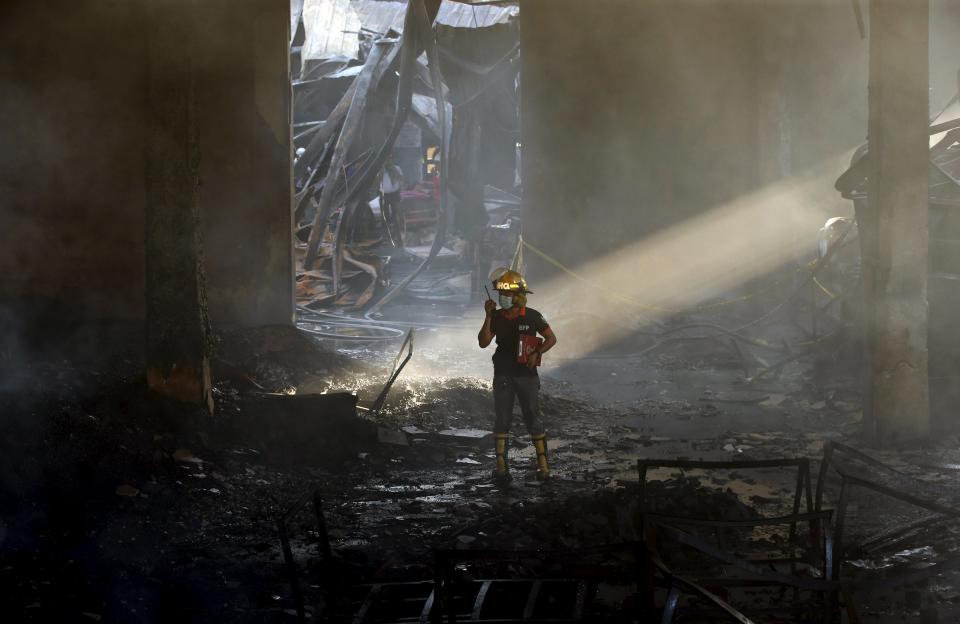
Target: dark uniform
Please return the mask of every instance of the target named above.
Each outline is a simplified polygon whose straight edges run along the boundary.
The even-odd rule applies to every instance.
[[[544,427],[540,413],[538,396],[540,387],[540,381],[536,367],[530,368],[517,361],[520,334],[535,336],[548,328],[548,323],[539,312],[529,307],[521,308],[519,314],[513,319],[507,319],[504,310],[497,310],[491,321],[490,328],[496,339],[497,346],[492,358],[494,366],[493,390],[495,407],[495,418],[494,433],[503,435],[508,434],[511,425],[514,400],[518,399],[528,432],[536,439],[544,436]]]

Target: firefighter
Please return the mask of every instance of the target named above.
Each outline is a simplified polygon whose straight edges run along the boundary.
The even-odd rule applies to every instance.
[[[546,480],[550,474],[547,456],[547,439],[539,407],[540,380],[537,371],[541,356],[556,344],[556,336],[542,315],[537,311],[526,306],[528,294],[532,294],[522,276],[513,270],[500,269],[491,274],[494,288],[498,293],[498,303],[489,298],[485,303],[485,319],[478,335],[479,347],[486,348],[496,336],[497,346],[492,358],[494,366],[493,390],[495,411],[495,435],[496,463],[494,471],[494,480],[503,484],[511,479],[507,458],[507,451],[514,402],[518,399],[526,426],[536,450],[537,460],[537,479]],[[542,342],[536,334],[543,336]]]

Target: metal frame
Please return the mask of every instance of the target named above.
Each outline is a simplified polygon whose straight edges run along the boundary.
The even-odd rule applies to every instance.
[[[373,414],[378,414],[381,409],[392,386],[413,355],[414,337],[414,329],[410,328],[394,360],[390,376],[376,399],[370,409]],[[405,349],[407,352],[406,356],[400,361]]]
[[[475,579],[470,582],[475,592],[468,617],[464,618],[454,614],[454,622],[465,623],[503,624],[509,622],[552,623],[557,624],[581,622],[590,584],[582,580],[567,578],[544,578],[542,579]],[[372,613],[376,613],[376,607],[392,589],[407,587],[429,587],[430,591],[426,595],[402,597],[394,597],[395,600],[418,603],[418,615],[391,617],[387,620],[392,624],[405,624],[409,623],[426,624],[444,621],[443,607],[435,610],[437,592],[433,581],[413,581],[412,582],[380,583],[365,586],[368,590],[350,621],[354,624],[365,624]],[[488,598],[498,585],[507,584],[530,584],[521,617],[517,619],[504,619],[482,618],[482,612]],[[574,612],[571,618],[534,618],[538,598],[544,585],[551,583],[576,584],[577,592]],[[446,621],[450,621],[448,615]]]
[[[748,618],[731,606],[706,590],[704,586],[745,587],[784,586],[794,589],[794,601],[791,607],[769,609],[770,612],[799,614],[803,612],[799,604],[799,590],[807,590],[821,594],[820,620],[826,624],[833,621],[839,584],[832,577],[832,561],[834,557],[834,545],[829,531],[822,531],[821,579],[813,579],[800,576],[795,573],[787,574],[773,569],[773,563],[796,563],[800,559],[762,560],[750,560],[727,553],[707,541],[672,525],[681,524],[713,528],[751,528],[761,526],[786,525],[794,526],[800,522],[809,522],[812,528],[829,524],[833,510],[772,518],[738,521],[721,521],[693,520],[647,514],[644,539],[653,564],[662,574],[665,567],[659,554],[658,542],[661,536],[669,537],[674,543],[692,548],[708,557],[747,573],[748,578],[729,577],[692,580],[680,577],[693,592],[707,599],[737,621],[749,622]],[[669,593],[662,615],[662,624],[671,623],[676,611],[679,594],[677,575],[671,572],[667,575]]]
[[[435,585],[434,594],[437,608],[432,612],[430,621],[434,624],[465,622],[477,623],[540,622],[566,623],[582,621],[587,604],[588,592],[593,582],[611,580],[611,576],[601,575],[592,576],[581,574],[563,577],[516,579],[490,579],[473,581],[481,584],[474,599],[469,618],[465,619],[457,615],[453,593],[455,564],[482,561],[493,563],[515,561],[540,561],[547,559],[553,563],[569,560],[573,564],[582,562],[582,557],[590,553],[629,553],[638,564],[643,556],[640,543],[629,542],[567,551],[457,550],[435,550]],[[482,611],[493,583],[518,583],[531,582],[521,619],[481,619]],[[570,618],[535,618],[537,599],[545,583],[564,583],[575,584],[577,592]]]
[[[934,512],[918,520],[886,530],[865,540],[861,546],[868,552],[874,552],[904,541],[912,531],[950,522],[960,521],[960,508],[942,502],[946,492],[936,492],[932,485],[918,480],[852,447],[828,440],[824,448],[824,456],[820,467],[816,497],[817,509],[821,507],[828,470],[831,466],[841,479],[834,540],[837,556],[834,561],[833,577],[839,579],[842,574],[842,549],[846,516],[853,487],[861,487],[928,511]],[[953,557],[920,570],[910,570],[895,576],[886,573],[882,579],[843,580],[844,599],[850,622],[858,622],[855,606],[850,598],[853,591],[880,591],[914,583],[947,571],[960,569],[960,557]],[[839,454],[867,466],[868,473],[857,473],[835,461]]]
[[[320,543],[320,548],[324,563],[329,563],[332,558],[332,553],[323,506],[323,500],[319,487],[314,487],[303,495],[283,513],[279,517],[277,521],[278,531],[284,561],[284,565],[290,584],[298,621],[302,623],[306,621],[306,615],[303,594],[300,582],[298,567],[290,546],[288,523],[308,502],[312,500]]]
[[[667,583],[668,593],[660,620],[661,624],[672,624],[679,605],[679,600],[682,592],[686,592],[708,600],[732,619],[741,624],[754,624],[752,620],[741,613],[721,598],[695,582],[672,572],[662,561],[656,551],[649,551],[650,560],[656,568],[664,577]]]
[[[809,458],[784,458],[784,459],[719,461],[638,459],[637,463],[640,489],[638,497],[638,501],[641,513],[645,513],[645,495],[648,469],[654,468],[702,469],[709,470],[741,470],[770,468],[797,467],[797,475],[792,516],[801,514],[801,503],[805,498],[807,514],[820,509],[814,505]],[[795,536],[796,528],[792,525],[790,535],[791,539]],[[689,520],[700,520],[694,517]]]
[[[809,458],[784,458],[783,459],[718,461],[641,459],[637,462],[639,482],[640,531],[648,550],[654,555],[644,570],[646,606],[649,611],[654,610],[653,593],[656,544],[651,541],[651,525],[659,526],[682,525],[712,529],[729,529],[779,525],[789,525],[789,540],[792,544],[797,536],[797,525],[806,522],[810,524],[810,551],[821,553],[817,561],[811,561],[803,555],[760,560],[749,560],[732,556],[698,538],[690,536],[684,538],[684,543],[711,557],[744,570],[761,579],[699,579],[700,583],[731,586],[782,585],[794,588],[794,604],[789,611],[798,612],[799,589],[823,592],[823,620],[827,623],[834,609],[836,591],[840,588],[833,584],[804,587],[803,578],[796,576],[796,564],[803,563],[822,569],[825,582],[832,583],[834,553],[833,538],[829,529],[832,512],[815,510]],[[737,521],[709,520],[699,518],[658,514],[647,510],[646,487],[648,470],[652,468],[702,469],[709,470],[746,470],[795,467],[797,472],[792,511],[788,516]],[[679,589],[671,588],[667,605],[673,612],[677,605],[669,601],[679,599]],[[793,575],[768,570],[778,564],[789,564]],[[727,611],[735,619],[745,616],[737,611],[735,615]],[[713,599],[712,595],[705,597],[722,609]],[[800,511],[802,506],[807,507],[805,512]],[[694,581],[685,579],[688,585]]]
[[[381,598],[392,590],[402,588],[427,588],[431,590],[424,596],[414,596],[400,597],[399,600],[406,602],[422,602],[418,616],[400,617],[393,620],[396,624],[415,622],[419,624],[428,624],[434,601],[433,583],[429,581],[411,581],[406,582],[377,583],[358,587],[368,587],[368,591],[361,604],[351,620],[353,624],[363,624],[374,607]]]

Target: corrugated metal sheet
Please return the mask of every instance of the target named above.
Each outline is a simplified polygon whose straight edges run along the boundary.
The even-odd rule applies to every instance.
[[[440,6],[437,22],[443,26],[465,28],[483,28],[507,22],[518,14],[518,6],[472,6],[468,4],[446,0]],[[402,33],[406,3],[387,0],[351,0],[351,4],[360,17],[363,27],[377,32],[384,33],[391,29]]]
[[[351,0],[351,4],[358,15],[363,27],[372,31],[385,34],[391,29],[402,33],[406,7],[406,2],[400,2],[369,0]]]
[[[520,9],[516,6],[472,6],[463,2],[444,1],[441,6],[438,18],[439,23],[446,26],[468,28],[482,28],[505,23],[518,15]]]
[[[358,55],[358,32],[361,26],[365,29],[384,34],[391,30],[402,32],[407,3],[389,0],[304,0],[303,19],[306,36],[302,58],[306,60],[317,60],[333,56],[342,55],[355,59]],[[445,0],[440,7],[437,23],[443,26],[455,28],[482,28],[508,22],[518,14],[519,9],[515,6],[474,6],[460,2]]]
[[[336,56],[344,56],[348,58],[357,58],[359,45],[358,33],[361,27],[361,20],[351,5],[350,0],[305,0],[302,17],[305,31],[305,39],[302,52],[302,60],[319,60]]]

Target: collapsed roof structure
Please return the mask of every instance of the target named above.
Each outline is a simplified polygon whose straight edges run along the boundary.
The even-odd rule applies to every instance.
[[[418,268],[401,278],[398,286],[378,300],[380,306],[398,293],[430,265],[452,233],[475,240],[487,221],[484,200],[484,185],[513,188],[518,127],[519,50],[516,6],[474,6],[457,2],[430,3],[429,21],[425,9],[390,0],[294,0],[291,9],[295,150],[293,215],[300,238],[298,288],[301,302],[307,305],[338,304],[361,308],[371,303],[387,282],[383,260],[371,252],[378,239],[355,240],[352,234],[358,209],[363,210],[371,200],[370,193],[389,154],[395,154],[408,182],[421,182],[425,149],[434,145],[433,170],[445,161],[435,189],[423,187],[419,196],[425,217],[419,220],[437,228]]]

